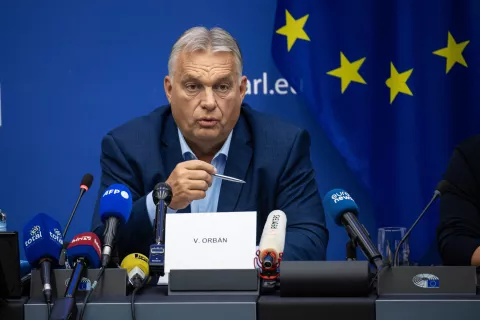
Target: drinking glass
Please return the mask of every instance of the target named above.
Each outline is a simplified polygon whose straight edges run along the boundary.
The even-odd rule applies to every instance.
[[[383,258],[383,261],[393,266],[395,261],[393,261],[396,249],[400,241],[406,233],[406,228],[402,227],[384,227],[378,229],[378,237],[377,241],[378,245],[378,249]],[[409,265],[409,251],[408,238],[402,245],[399,251],[398,258],[398,265]]]

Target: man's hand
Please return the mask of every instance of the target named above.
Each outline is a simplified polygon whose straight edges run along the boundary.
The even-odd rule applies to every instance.
[[[168,178],[166,182],[172,189],[173,196],[169,206],[171,209],[176,210],[182,209],[188,206],[193,200],[197,200],[205,198],[206,192],[212,183],[212,178],[211,174],[216,173],[216,169],[210,164],[206,162],[198,160],[192,160],[179,163],[175,168]]]

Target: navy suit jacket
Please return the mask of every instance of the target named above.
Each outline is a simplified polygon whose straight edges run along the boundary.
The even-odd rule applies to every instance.
[[[234,129],[224,174],[244,180],[247,184],[229,183],[222,183],[217,212],[248,211],[257,211],[257,246],[267,218],[271,211],[278,209],[284,211],[287,217],[287,230],[284,254],[284,260],[325,260],[328,240],[329,236],[323,208],[310,158],[310,138],[306,131],[255,110],[243,103],[240,116]],[[183,160],[176,124],[172,115],[170,106],[163,106],[146,115],[132,120],[110,131],[102,140],[101,166],[102,170],[101,182],[91,228],[102,239],[103,227],[99,214],[99,200],[105,189],[115,183],[125,184],[131,191],[134,203],[129,220],[118,232],[119,238],[116,246],[121,259],[131,253],[141,253],[148,256],[150,246],[153,242],[153,228],[146,208],[146,197],[157,183],[166,181],[175,166]]]

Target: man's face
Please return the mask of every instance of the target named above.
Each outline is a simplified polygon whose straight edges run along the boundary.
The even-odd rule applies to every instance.
[[[195,144],[199,147],[206,149],[213,148],[221,144],[226,139],[238,120],[242,102],[246,92],[246,76],[242,77],[240,83],[234,58],[230,52],[194,52],[188,54],[180,53],[175,63],[173,81],[168,75],[165,79],[164,86],[167,97],[171,105],[173,115],[175,120],[186,140]]]

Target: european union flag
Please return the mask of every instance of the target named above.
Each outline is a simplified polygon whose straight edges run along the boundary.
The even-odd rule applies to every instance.
[[[273,57],[281,73],[304,99],[312,114],[370,194],[374,207],[377,226],[410,226],[429,200],[447,165],[455,145],[471,135],[478,133],[480,128],[480,86],[478,74],[480,66],[480,0],[398,0],[384,1],[366,0],[360,1],[350,0],[279,0],[275,20],[272,51]],[[418,262],[434,243],[438,212],[429,212],[410,237],[411,259]]]
[[[427,288],[438,288],[440,287],[440,283],[439,279],[434,279],[436,280],[429,280],[428,279]]]

